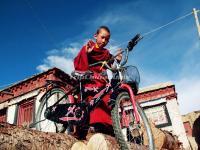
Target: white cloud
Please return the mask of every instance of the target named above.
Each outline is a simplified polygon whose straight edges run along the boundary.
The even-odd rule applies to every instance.
[[[75,56],[78,52],[80,49],[82,45],[83,44],[77,43],[72,43],[70,44],[69,45],[69,46],[62,49],[62,53],[65,55],[70,54],[72,54],[72,56]]]
[[[47,64],[43,64],[36,67],[38,68],[35,68],[41,72],[46,71],[51,68],[49,67],[51,66],[45,65]]]
[[[178,99],[179,107],[181,114],[186,114],[190,112],[200,110],[200,77],[197,75],[185,75],[173,81],[172,81],[175,85],[176,91],[178,94]],[[159,75],[158,73],[146,72],[142,72],[141,75],[141,87],[150,86],[150,85],[164,82],[171,81],[170,77]],[[182,74],[182,72],[179,73]]]
[[[191,78],[183,78],[176,82],[175,81],[176,89],[176,90],[178,94],[178,100],[180,108],[181,114],[185,114],[196,110],[200,110],[200,78],[193,78],[189,77]]]
[[[59,53],[61,51],[57,49],[53,49],[48,51],[47,50],[47,55],[55,55]]]
[[[59,68],[67,73],[69,73],[69,74],[74,70],[73,61],[72,59],[66,59],[65,57],[59,56],[48,56],[44,61],[45,63],[41,65],[40,64],[37,68],[37,70],[41,71],[45,71],[49,69],[50,68],[55,67]]]
[[[198,55],[199,55],[200,49],[199,41],[192,43],[191,49],[190,47],[187,51],[186,51],[182,60],[181,61],[181,67],[177,72],[176,77],[177,78],[172,81],[175,85],[176,91],[178,94],[178,101],[180,108],[180,110],[181,114],[185,114],[196,110],[200,110],[200,80],[199,73],[200,63]],[[155,73],[152,73],[151,70],[149,72],[145,71],[141,73],[142,75],[142,80],[143,84],[148,85],[149,85],[161,82],[172,80],[172,76],[164,76],[159,74],[159,72]]]
[[[64,47],[59,49],[53,49],[48,51],[47,53],[47,57],[43,59],[43,64],[39,65],[36,69],[41,72],[45,71],[53,67],[57,67],[57,68],[61,69],[67,73],[71,74],[70,73],[74,70],[73,61],[73,59],[78,52],[81,47],[81,44],[77,43],[70,43],[68,47]]]
[[[69,46],[65,47],[67,46],[65,46],[59,49],[53,49],[48,51],[47,54],[48,55],[61,55],[59,56],[70,55],[75,56],[81,47],[81,44],[79,43],[70,43]]]
[[[143,71],[145,70],[139,70],[140,74],[141,82],[140,80],[141,84],[140,83],[141,87],[150,86],[150,85],[159,83],[164,82],[168,82],[169,80],[170,79],[164,76],[165,75],[160,74],[157,72],[145,71],[147,70]]]
[[[98,24],[100,23],[104,25],[109,24],[109,25],[114,24],[120,23],[121,22],[126,21],[130,19],[127,15],[123,15],[123,16],[118,14],[112,13],[108,13],[105,15],[99,16],[96,20],[90,21],[94,24]],[[89,21],[88,23],[90,23]]]
[[[182,66],[179,73],[179,80],[178,78],[176,82],[175,80],[177,92],[178,94],[178,98],[180,106],[180,110],[182,114],[185,114],[191,112],[195,110],[200,110],[200,76],[199,78],[200,69],[199,71],[200,65],[199,57],[200,55],[200,46],[199,41],[193,42],[191,48],[188,49],[184,55],[182,62]]]

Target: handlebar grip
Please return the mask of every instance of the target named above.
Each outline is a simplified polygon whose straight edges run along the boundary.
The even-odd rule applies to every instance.
[[[142,36],[139,34],[136,35],[136,36],[129,41],[127,48],[130,52],[133,48],[138,42],[138,41],[142,39]]]

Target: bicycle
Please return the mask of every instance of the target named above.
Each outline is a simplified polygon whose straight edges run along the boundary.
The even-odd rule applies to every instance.
[[[105,65],[108,69],[112,71],[114,75],[111,81],[103,88],[98,91],[93,97],[89,104],[85,102],[83,96],[83,85],[82,87],[83,80],[91,76],[92,72],[88,71],[80,73],[81,72],[73,72],[72,75],[76,80],[78,84],[73,88],[67,92],[64,89],[65,83],[58,81],[47,81],[47,87],[51,84],[51,88],[42,96],[41,101],[36,117],[36,130],[46,131],[49,126],[54,128],[53,130],[57,132],[62,132],[69,131],[71,127],[76,126],[81,126],[87,123],[87,120],[89,116],[89,112],[95,108],[102,100],[103,96],[111,91],[113,92],[114,98],[112,97],[110,101],[110,105],[112,106],[111,116],[112,118],[113,126],[115,137],[119,144],[121,149],[125,150],[130,148],[130,144],[134,143],[142,145],[144,144],[143,133],[141,130],[141,126],[143,125],[148,137],[149,149],[151,150],[155,149],[152,135],[149,123],[147,118],[143,110],[140,106],[135,100],[135,94],[137,93],[140,80],[139,72],[135,66],[129,66],[123,67],[127,62],[129,53],[142,37],[138,34],[129,42],[127,48],[121,53],[125,53],[125,58],[123,62],[117,63],[114,69],[109,66],[108,63],[102,62],[98,62],[89,66],[101,64]],[[116,54],[110,61],[115,60]],[[47,124],[51,122],[51,125]],[[79,95],[79,98],[76,96]]]

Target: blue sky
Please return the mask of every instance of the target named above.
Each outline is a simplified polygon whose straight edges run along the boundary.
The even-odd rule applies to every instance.
[[[175,19],[191,12],[193,8],[200,9],[200,1],[196,0],[174,0],[162,1],[156,0],[152,1],[148,0],[108,0],[110,1],[103,0],[99,1],[91,0],[79,0],[75,1],[59,0],[0,0],[0,47],[1,51],[0,60],[1,67],[0,82],[0,89],[8,85],[19,81],[50,68],[55,66],[68,72],[73,71],[73,65],[72,60],[82,46],[87,40],[92,38],[97,27],[101,25],[107,25],[111,30],[111,39],[108,47],[115,51],[116,46],[120,44],[120,48],[125,48],[127,41],[133,37],[137,33],[141,33],[142,35]],[[195,24],[193,15],[191,15],[162,29],[147,35],[143,39],[135,48],[129,57],[129,63],[137,66],[141,75],[141,87],[143,87],[162,82],[172,81],[175,85],[178,93],[178,98],[181,113],[183,114],[200,109],[200,68],[200,42]]]

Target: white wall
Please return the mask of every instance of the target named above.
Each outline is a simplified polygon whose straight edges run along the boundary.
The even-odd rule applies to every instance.
[[[11,124],[14,124],[15,118],[17,111],[17,105],[15,104],[16,105],[12,105],[8,107],[7,112],[7,122]]]
[[[39,90],[34,90],[36,91],[33,91],[18,97],[14,97],[16,98],[9,100],[11,101],[7,101],[1,104],[0,105],[0,109],[3,108],[7,107],[8,108],[7,111],[7,122],[11,124],[13,124],[15,120],[15,118],[17,115],[17,107],[18,103],[29,98],[37,96],[35,97],[37,97],[40,92]],[[38,109],[34,110],[37,111],[37,110]]]
[[[160,104],[164,102],[166,103],[166,105],[172,125],[171,126],[163,127],[162,129],[173,133],[173,134],[178,136],[178,138],[183,144],[184,148],[189,149],[189,143],[186,135],[184,126],[182,121],[182,117],[179,111],[179,107],[176,99],[168,100],[165,99],[167,98],[162,98],[152,101],[150,101],[142,103],[141,104],[142,107],[148,106],[152,106],[153,107],[155,105]],[[151,111],[149,112],[147,114],[147,117],[152,114],[151,113]]]
[[[35,116],[37,114],[37,110],[38,110],[40,104],[40,100],[42,96],[43,96],[45,92],[40,92],[37,96],[35,102]]]
[[[180,113],[178,104],[176,99],[172,99],[167,101],[167,105],[166,106],[171,120],[173,132],[173,134],[177,135],[179,140],[183,143],[183,147],[187,149],[189,149],[189,144],[186,134],[185,129],[183,124],[181,115]],[[170,130],[172,129],[170,128],[169,128]]]

